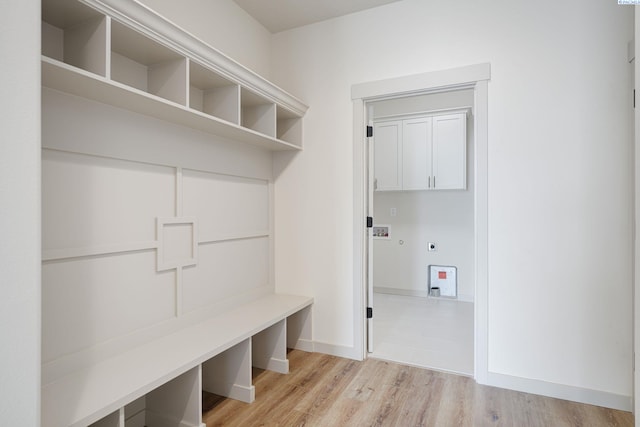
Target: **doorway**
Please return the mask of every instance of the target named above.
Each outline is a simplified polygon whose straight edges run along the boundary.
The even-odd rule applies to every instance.
[[[474,94],[472,88],[457,88],[453,90],[365,102],[369,118],[373,123],[373,143],[369,144],[374,178],[370,209],[373,213],[373,236],[369,249],[373,267],[369,286],[373,287],[374,311],[368,345],[369,356],[415,366],[473,376],[474,226],[474,114],[473,110]],[[440,281],[439,276],[449,277]]]
[[[487,238],[487,127],[488,81],[490,77],[490,64],[480,64],[471,66],[355,85],[351,88],[354,108],[354,293],[354,307],[361,315],[356,316],[354,325],[357,339],[362,342],[361,353],[363,359],[368,356],[367,347],[373,338],[373,318],[369,314],[375,315],[373,288],[370,283],[373,272],[371,259],[372,231],[367,226],[367,217],[372,217],[371,204],[373,195],[371,158],[369,154],[370,139],[366,135],[366,126],[371,124],[368,108],[372,102],[423,94],[465,89],[473,90],[473,109],[475,113],[473,132],[475,136],[474,181],[475,185],[473,214],[474,230],[474,285],[475,303],[473,316],[474,320],[474,377],[478,382],[485,383],[488,371],[487,350]]]

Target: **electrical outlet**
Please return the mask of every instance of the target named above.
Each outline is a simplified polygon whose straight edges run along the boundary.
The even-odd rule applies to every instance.
[[[427,247],[429,252],[430,251],[437,251],[437,247],[436,243],[432,242],[428,242]]]
[[[395,217],[397,214],[397,209],[395,208],[390,208],[390,215],[391,217]]]

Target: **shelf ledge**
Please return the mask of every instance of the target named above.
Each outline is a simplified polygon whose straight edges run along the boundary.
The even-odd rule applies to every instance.
[[[228,140],[244,142],[274,151],[293,150],[302,150],[299,146],[268,136],[227,121],[209,115],[165,99],[83,70],[56,60],[42,56],[42,85],[49,88],[156,118],[176,124],[185,126],[218,136]]]

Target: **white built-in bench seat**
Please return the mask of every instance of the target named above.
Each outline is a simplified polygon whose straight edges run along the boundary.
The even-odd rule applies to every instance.
[[[201,427],[201,395],[202,390],[250,402],[254,399],[254,389],[251,383],[251,366],[288,373],[286,347],[302,347],[311,342],[310,311],[313,298],[279,294],[270,294],[194,325],[152,341],[44,385],[42,389],[42,427],[80,426],[113,426],[121,427],[178,425],[182,427]]]

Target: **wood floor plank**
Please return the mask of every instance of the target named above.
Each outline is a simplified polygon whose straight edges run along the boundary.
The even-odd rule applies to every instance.
[[[481,427],[486,426],[552,427],[577,426],[593,427],[608,426],[633,426],[634,420],[632,413],[480,385],[471,378],[407,366],[374,359],[359,362],[316,353],[307,353],[295,350],[288,354],[291,372],[285,375],[263,370],[254,370],[254,384],[256,388],[256,402],[248,404],[203,393],[203,421],[208,426],[242,427],[261,426],[276,427],[303,426],[307,427],[358,426],[420,427],[445,426]]]

